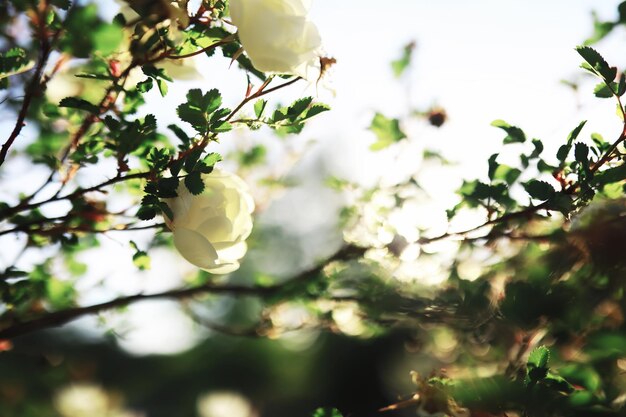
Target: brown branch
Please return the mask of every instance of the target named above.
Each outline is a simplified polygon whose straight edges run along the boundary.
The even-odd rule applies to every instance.
[[[98,313],[115,308],[124,307],[137,302],[158,299],[171,299],[180,300],[207,294],[229,294],[241,296],[254,296],[264,298],[277,295],[281,291],[295,285],[311,280],[321,273],[325,266],[334,261],[345,261],[357,258],[363,255],[366,249],[348,245],[343,247],[334,254],[322,262],[300,273],[294,277],[282,283],[269,286],[250,286],[231,284],[221,284],[209,283],[193,287],[172,290],[158,293],[148,294],[143,293],[122,297],[106,302],[89,306],[79,307],[48,313],[30,320],[15,323],[10,326],[0,330],[0,339],[10,339],[37,331],[53,327],[57,327],[84,316]]]
[[[181,55],[169,55],[166,53],[159,56],[154,60],[167,59],[183,59],[193,57],[209,51],[215,48],[229,43],[235,39],[235,35],[231,35],[226,37],[215,43],[201,49],[193,52]]]
[[[250,101],[265,95],[283,88],[293,84],[303,78],[297,77],[293,79],[269,89],[265,90],[265,88],[268,84],[268,81],[264,82],[258,90],[254,93],[248,96],[242,100],[239,104],[225,119],[225,121],[230,121],[238,111]]]
[[[43,90],[41,81],[45,67],[52,51],[52,44],[58,37],[61,31],[57,31],[54,35],[51,42],[48,38],[47,29],[45,25],[45,15],[47,10],[44,11],[32,19],[37,21],[38,35],[41,45],[40,56],[33,75],[29,83],[25,86],[24,93],[24,98],[14,127],[9,137],[0,149],[0,167],[5,161],[9,150],[25,125],[25,121],[31,104],[35,94]]]

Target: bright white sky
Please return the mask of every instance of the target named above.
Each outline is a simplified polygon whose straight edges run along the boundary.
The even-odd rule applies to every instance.
[[[322,146],[305,156],[305,161],[324,156],[335,174],[369,184],[382,173],[414,166],[420,162],[419,154],[410,152],[426,144],[442,149],[450,158],[461,163],[461,171],[431,181],[432,189],[450,189],[460,181],[459,172],[470,178],[486,172],[486,157],[499,149],[503,133],[488,125],[495,119],[502,119],[525,129],[528,135],[545,139],[554,150],[584,115],[591,120],[582,134],[598,131],[610,140],[619,133],[618,120],[614,117],[613,103],[592,99],[589,85],[581,94],[582,109],[578,109],[576,96],[558,81],[579,76],[581,59],[573,49],[592,32],[591,10],[596,10],[603,19],[614,19],[618,0],[506,0],[435,0],[315,0],[311,18],[318,25],[328,53],[338,59],[330,77],[337,96],[332,100],[324,90],[319,95],[334,108],[306,130],[305,134],[320,141]],[[155,303],[137,305],[124,315],[130,328],[122,344],[135,353],[172,352],[190,346],[199,335],[171,303]],[[389,165],[397,151],[372,154],[366,149],[375,138],[367,129],[374,111],[397,117],[407,112],[407,98],[414,107],[426,108],[435,102],[445,108],[451,119],[442,129],[411,125],[406,128],[417,148],[405,147],[401,160]],[[330,213],[322,193],[295,189],[274,205],[276,214],[267,213],[266,220],[316,229]],[[125,271],[102,271],[100,278],[117,276],[108,288],[112,291],[134,292],[141,289],[155,291],[175,284],[172,253],[153,257],[153,270],[136,281]],[[228,106],[241,99],[243,77],[223,71],[219,76],[202,66],[205,79],[185,86],[208,89],[220,84]],[[401,47],[412,39],[418,43],[413,71],[402,81],[393,80],[389,63],[400,55]],[[172,89],[164,101],[153,92],[155,107],[163,126],[176,121],[172,105],[181,103],[187,89]],[[609,40],[597,46],[610,63],[623,67],[626,61],[617,45],[626,38],[624,31],[618,30]],[[112,240],[107,257],[121,259],[126,248]],[[173,332],[163,332],[163,321],[152,320],[156,315],[169,319],[167,327]],[[222,74],[234,79],[232,92],[228,92],[228,83]],[[306,203],[308,210],[285,210],[290,207],[301,207]],[[303,92],[294,87],[294,95]]]

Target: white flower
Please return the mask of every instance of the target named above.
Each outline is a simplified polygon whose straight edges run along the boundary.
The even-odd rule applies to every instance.
[[[243,46],[256,69],[266,72],[293,74],[309,79],[319,76],[321,40],[317,27],[308,19],[307,14],[310,7],[310,0],[230,0],[230,12],[232,21],[238,28],[239,37]]]
[[[239,261],[245,254],[247,250],[245,239],[250,235],[252,228],[252,213],[254,209],[254,202],[248,191],[246,183],[238,176],[215,169],[212,173],[204,176],[203,180],[206,188],[201,195],[192,195],[181,181],[175,198],[165,200],[175,216],[171,222],[165,215],[165,222],[172,231],[176,248],[186,260],[202,269],[215,274],[227,274],[239,268]]]

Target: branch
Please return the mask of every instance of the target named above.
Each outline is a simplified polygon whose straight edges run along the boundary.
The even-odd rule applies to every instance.
[[[206,294],[231,294],[241,296],[245,295],[263,298],[274,296],[290,286],[308,281],[319,275],[327,264],[336,261],[345,261],[363,256],[365,249],[349,245],[346,245],[324,261],[311,268],[304,271],[282,283],[269,286],[249,286],[232,284],[221,284],[209,283],[194,287],[178,289],[158,293],[148,294],[143,293],[122,297],[106,302],[89,306],[72,308],[49,313],[30,320],[16,323],[0,331],[0,339],[10,339],[47,328],[58,327],[83,316],[100,313],[104,311],[129,305],[141,301],[156,299],[171,299],[180,300]]]
[[[230,121],[238,111],[250,101],[283,88],[293,84],[303,78],[297,77],[293,79],[269,89],[265,91],[265,87],[270,83],[268,81],[264,82],[258,90],[254,93],[248,96],[242,100],[239,104],[225,119],[225,121]]]
[[[33,98],[38,91],[43,91],[41,81],[45,67],[52,51],[52,45],[46,32],[44,12],[42,15],[37,16],[39,37],[41,45],[40,56],[33,75],[30,81],[25,88],[24,93],[24,97],[21,108],[17,117],[16,123],[9,137],[0,149],[0,167],[5,161],[9,150],[25,125],[25,120]],[[61,31],[57,31],[52,38],[53,43],[58,37]]]

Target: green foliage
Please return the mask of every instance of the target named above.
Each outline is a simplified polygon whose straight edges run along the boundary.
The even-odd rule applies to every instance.
[[[343,417],[343,415],[337,409],[333,408],[317,408],[310,417]]]
[[[391,62],[391,66],[395,77],[398,78],[409,68],[416,45],[415,42],[410,42],[403,48],[401,57]]]
[[[285,333],[325,330],[359,336],[367,345],[386,337],[401,345],[416,347],[422,366],[433,367],[430,378],[414,377],[415,395],[399,404],[435,415],[501,415],[560,416],[623,415],[623,358],[626,354],[623,249],[626,245],[624,135],[621,131],[610,141],[596,133],[583,137],[584,120],[561,142],[556,154],[545,155],[545,142],[500,119],[491,124],[504,131],[503,147],[487,159],[479,176],[463,176],[454,207],[446,207],[449,218],[468,213],[484,217],[464,228],[452,223],[434,234],[426,222],[410,224],[418,214],[405,212],[426,201],[421,172],[415,172],[403,183],[366,187],[331,175],[325,183],[345,197],[346,207],[336,208],[336,221],[347,241],[334,253],[301,265],[299,247],[282,234],[257,225],[247,245],[258,253],[244,262],[237,276],[217,278],[205,272],[183,277],[185,287],[161,294],[140,294],[98,305],[83,304],[81,289],[86,275],[99,273],[82,257],[105,240],[124,243],[137,270],[149,270],[153,247],[172,245],[163,221],[173,228],[171,202],[184,189],[197,196],[205,191],[205,179],[222,160],[214,142],[231,140],[234,125],[254,130],[266,126],[278,137],[301,133],[308,122],[331,108],[305,96],[282,105],[272,94],[295,83],[299,78],[260,73],[243,52],[228,15],[228,2],[205,0],[191,16],[185,16],[187,2],[127,2],[139,16],[105,21],[95,4],[57,0],[38,2],[27,0],[0,5],[0,24],[5,34],[14,33],[16,22],[29,22],[31,30],[18,42],[6,35],[7,50],[0,55],[0,88],[11,87],[6,113],[15,118],[16,145],[7,144],[7,161],[37,165],[44,178],[24,191],[8,191],[0,205],[0,235],[17,236],[23,256],[0,271],[0,339],[63,324],[72,319],[148,298],[186,298],[185,311],[213,331],[273,339]],[[216,50],[242,70],[239,102],[226,89],[228,82],[214,79],[216,88],[188,90],[185,101],[173,109],[181,122],[166,126],[144,107],[155,87],[163,97],[181,87],[175,66],[194,55],[217,60]],[[614,100],[622,117],[626,77],[589,46],[626,22],[626,1],[618,7],[619,20],[606,22],[594,17],[594,34],[577,51],[584,60],[582,67],[596,78],[595,97]],[[252,137],[224,155],[269,191],[292,184],[276,169],[274,154]],[[382,109],[374,115],[369,128],[376,138],[371,150],[386,149],[408,137],[401,127],[417,120],[439,125],[446,112],[409,109],[404,117],[388,118]],[[280,239],[281,257],[303,268],[292,277],[276,277],[254,265]],[[52,398],[48,391],[14,389],[10,374],[0,381],[0,401],[11,406],[32,395]],[[46,368],[66,368],[73,379],[88,379],[72,360],[54,352],[40,355]],[[414,46],[409,43],[391,66],[397,79],[409,73]],[[45,92],[55,77],[62,77],[72,88],[60,102]],[[445,168],[444,152],[424,147],[425,164]],[[280,317],[294,307],[303,318],[293,327]],[[449,277],[438,287],[423,284],[422,280],[441,273]],[[337,408],[318,408],[313,417],[341,417]],[[441,240],[454,245],[451,251],[438,253],[436,247]],[[57,389],[64,380],[33,381]],[[222,373],[228,381],[240,382],[240,372]],[[478,259],[480,271],[467,279],[472,262]],[[220,314],[197,314],[218,304]],[[449,363],[450,376],[435,369]],[[47,415],[47,405],[34,414]],[[226,351],[238,344],[229,339]],[[214,315],[219,323],[203,320]],[[280,371],[291,376],[291,367]]]
[[[491,123],[492,126],[497,127],[505,131],[507,135],[503,140],[503,144],[518,143],[522,143],[526,141],[526,136],[522,129],[518,128],[520,127],[513,126],[502,120],[496,120]]]
[[[370,149],[375,151],[383,149],[407,137],[406,135],[401,129],[399,119],[390,119],[380,113],[376,113],[369,128],[377,137],[377,141],[370,146]]]
[[[217,89],[213,89],[203,94],[200,89],[192,89],[187,94],[187,102],[178,106],[177,113],[180,119],[188,123],[201,135],[206,135],[210,133],[222,133],[231,130],[233,126],[224,119],[230,114],[230,109],[220,108],[222,101],[221,95]]]
[[[26,71],[32,67],[33,63],[32,61],[28,60],[25,49],[20,48],[13,48],[2,54],[0,52],[0,89],[7,88],[8,86],[8,77],[19,74]]]

